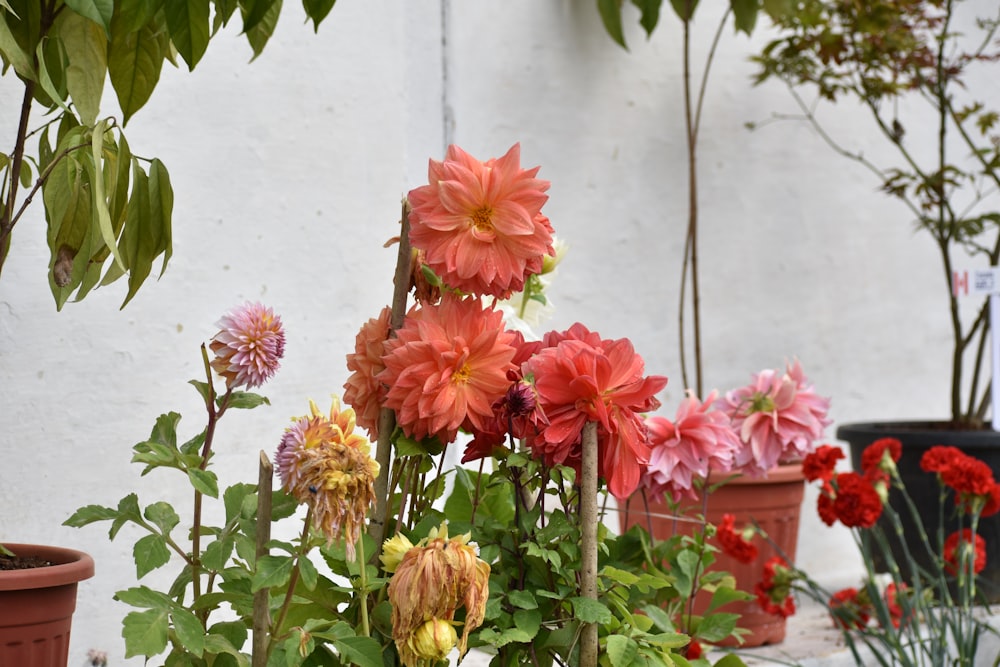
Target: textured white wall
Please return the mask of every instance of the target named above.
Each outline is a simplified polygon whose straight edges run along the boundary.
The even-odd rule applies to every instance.
[[[82,584],[69,664],[80,664],[88,648],[108,650],[114,665],[124,664],[119,621],[127,609],[111,599],[114,591],[134,584],[128,535],[109,543],[102,528],[72,529],[60,525],[80,504],[111,504],[135,488],[148,503],[154,490],[128,462],[132,444],[145,438],[157,415],[170,409],[184,413],[183,438],[201,430],[198,398],[185,382],[200,375],[199,344],[211,336],[220,313],[245,299],[264,300],[283,316],[289,335],[284,368],[265,389],[274,406],[232,416],[222,423],[217,464],[224,483],[255,478],[256,451],[273,450],[288,419],[340,389],[346,375],[343,359],[360,324],[389,300],[394,252],[381,246],[396,230],[400,196],[425,179],[427,158],[440,158],[451,140],[483,159],[521,141],[523,162],[553,182],[545,211],[570,250],[552,289],[555,329],[579,320],[608,337],[630,336],[650,371],[672,378],[662,400],[670,416],[683,393],[676,348],[677,290],[686,206],[679,23],[667,7],[656,35],[647,42],[632,17],[626,26],[632,52],[622,51],[604,34],[592,2],[515,0],[497,4],[390,0],[340,1],[316,36],[304,22],[301,8],[289,2],[274,39],[256,63],[234,30],[217,38],[194,74],[166,69],[153,101],[126,129],[134,152],[163,158],[175,187],[175,257],[161,282],[150,282],[124,311],[118,311],[123,287],[105,288],[56,314],[45,280],[47,261],[40,208],[15,231],[13,252],[0,283],[0,538],[11,541],[59,543],[89,551],[97,560],[97,576]],[[704,335],[707,384],[724,390],[747,382],[751,373],[797,356],[821,393],[832,396],[835,421],[946,416],[948,333],[941,272],[929,240],[912,234],[906,210],[880,195],[868,174],[832,154],[805,125],[781,122],[750,133],[743,124],[795,109],[781,86],[751,87],[750,40],[726,31],[712,75],[702,125],[700,161]],[[810,495],[800,542],[801,564],[811,570],[851,574],[858,566],[847,536],[814,520]],[[831,130],[870,153],[858,110],[843,104],[824,116]],[[696,51],[704,55],[720,3],[702,3],[696,26]],[[0,88],[0,115],[10,126],[18,97],[8,81]],[[162,484],[157,490],[182,507],[189,503],[187,488]]]

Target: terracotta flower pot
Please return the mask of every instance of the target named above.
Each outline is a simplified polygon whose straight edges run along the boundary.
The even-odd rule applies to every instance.
[[[709,496],[706,519],[717,526],[725,514],[734,514],[738,528],[754,519],[776,544],[787,559],[793,563],[796,556],[799,521],[805,487],[801,464],[780,466],[763,479],[735,477]],[[786,619],[764,612],[755,600],[731,603],[717,611],[741,614],[738,627],[750,630],[741,646],[750,647],[779,643],[785,638]],[[742,563],[720,552],[713,569],[731,572],[736,580],[738,589],[752,593],[757,582],[761,581],[764,562],[779,553],[770,544],[758,539],[759,557],[751,564]],[[652,534],[656,539],[668,539],[677,532],[693,529],[689,522],[676,522],[667,516],[671,513],[665,502],[650,502]],[[647,519],[640,503],[632,502],[632,511],[621,515],[623,529],[635,524],[647,526]],[[709,603],[707,596],[695,599],[695,614],[702,614]],[[701,505],[692,505],[687,508],[687,515],[701,514]],[[732,646],[736,642],[722,642]]]
[[[60,547],[5,543],[6,548],[21,556],[36,556],[52,562],[51,566],[20,570],[0,571],[0,665],[23,667],[67,667],[71,621],[76,604],[77,583],[94,575],[94,560],[85,553]]]

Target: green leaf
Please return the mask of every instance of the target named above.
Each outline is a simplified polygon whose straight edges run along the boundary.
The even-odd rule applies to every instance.
[[[113,21],[114,28],[108,50],[108,69],[111,81],[123,113],[123,125],[126,125],[135,112],[144,106],[149,99],[158,82],[164,58],[163,42],[155,24],[148,23],[133,31],[128,31],[120,24],[129,19],[117,14]]]
[[[145,518],[159,528],[164,535],[168,535],[171,531],[179,522],[179,516],[171,505],[163,500],[152,504],[147,507],[144,513]]]
[[[209,38],[209,9],[210,3],[205,0],[164,0],[164,7],[168,30],[172,41],[177,51],[188,65],[189,70],[193,70],[206,51]]]
[[[181,418],[181,414],[174,412],[161,414],[157,419],[155,424],[150,434],[149,441],[167,445],[175,449],[177,445],[176,432],[177,425]]]
[[[195,489],[207,496],[214,498],[218,498],[218,481],[216,476],[213,472],[196,468],[189,468],[187,472],[190,482]]]
[[[529,591],[519,590],[514,589],[508,593],[507,598],[511,605],[521,609],[538,609],[538,603],[533,593]]]
[[[153,258],[155,257],[156,229],[152,228],[149,198],[149,187],[147,175],[141,168],[137,159],[133,158],[132,171],[133,189],[126,207],[126,217],[123,235],[124,252],[129,269],[129,290],[121,306],[123,307],[130,301],[150,272]]]
[[[100,103],[107,71],[107,37],[101,26],[75,12],[62,12],[58,20],[58,34],[64,45],[69,64],[66,69],[66,80],[67,88],[79,114],[83,125],[90,126],[94,125],[100,108]]]
[[[138,499],[136,494],[132,493],[121,499],[118,505],[118,514],[115,518],[109,532],[109,537],[113,540],[120,529],[124,524],[130,521],[137,523],[141,523],[142,518],[138,503]]]
[[[334,642],[335,647],[342,657],[359,667],[383,667],[382,647],[376,640],[369,637],[346,637]]]
[[[52,78],[47,64],[46,49],[49,48],[55,52],[60,66],[58,73],[60,80],[65,77],[62,71],[63,64],[62,62],[65,58],[64,48],[60,40],[49,40],[39,43],[36,53],[36,60],[38,67],[38,82],[52,101],[67,114],[73,114],[66,100],[66,92],[57,85]]]
[[[523,609],[514,612],[513,617],[515,626],[533,639],[538,633],[541,626],[542,616],[540,611],[536,609],[527,610]]]
[[[118,516],[118,512],[112,508],[96,505],[87,505],[76,510],[62,525],[76,527],[81,527],[98,521],[113,520]]]
[[[606,653],[610,661],[612,667],[630,667],[638,653],[638,644],[630,638],[622,635],[608,635],[606,642]]]
[[[192,613],[184,609],[175,609],[171,614],[171,619],[179,641],[186,651],[191,653],[198,657],[202,656],[206,643],[205,630],[200,620]]]
[[[233,537],[223,539],[215,540],[207,546],[202,556],[201,562],[206,569],[219,571],[224,569],[233,552],[235,543]]]
[[[125,640],[126,649],[125,654],[126,658],[138,656],[154,656],[163,652],[167,644],[169,621],[167,611],[158,609],[151,609],[143,612],[131,612],[124,617],[122,634]]]
[[[286,556],[264,556],[257,559],[257,567],[252,578],[252,592],[256,592],[264,588],[276,587],[286,585],[290,579],[294,563],[293,558]]]
[[[13,67],[17,74],[27,80],[37,80],[33,59],[16,38],[8,25],[8,21],[21,22],[14,18],[0,12],[0,52]]]
[[[623,48],[627,49],[622,26],[621,13],[621,8],[619,0],[597,0],[598,9],[603,23],[606,30],[613,40]]]
[[[315,590],[318,580],[318,573],[314,564],[307,558],[301,558],[299,561],[299,572],[303,586],[310,591]]]
[[[174,196],[168,171],[163,163],[155,157],[150,164],[149,177],[150,212],[157,224],[159,242],[155,247],[157,254],[163,253],[163,260],[160,275],[162,275],[172,255],[172,212]]]
[[[698,4],[698,0],[670,0],[672,6],[675,12],[680,19],[685,22],[691,21]]]
[[[759,0],[730,0],[731,7],[733,11],[736,31],[741,31],[748,35],[752,33],[755,25],[759,8]]]
[[[601,624],[610,622],[612,618],[611,612],[603,603],[589,598],[581,597],[573,597],[568,600],[572,604],[575,618],[586,623],[597,623]]]
[[[714,663],[714,667],[747,667],[742,658],[735,654],[729,653],[724,656]]]
[[[659,21],[660,9],[662,4],[662,0],[632,0],[632,3],[641,10],[640,24],[644,29],[648,38],[653,32]],[[545,301],[543,294],[539,294],[532,297],[538,296],[542,297],[541,301]]]
[[[109,35],[109,30],[111,23],[114,6],[114,0],[65,0],[66,6],[72,9],[77,13],[89,19],[104,29],[105,35]]]
[[[170,560],[170,554],[163,536],[152,534],[140,538],[133,547],[133,556],[136,564],[137,578],[140,579],[151,571],[164,565]]]
[[[242,654],[239,650],[227,637],[221,634],[213,633],[205,636],[204,652],[214,655],[220,655],[224,654],[233,656],[238,667],[249,667],[250,663],[246,655]]]
[[[236,409],[252,409],[264,405],[270,405],[269,399],[264,396],[249,392],[235,391],[230,395],[227,406]]]
[[[740,618],[740,614],[730,613],[714,613],[705,616],[698,625],[696,637],[703,639],[708,642],[716,642],[726,638],[733,632]]]
[[[336,0],[303,0],[303,4],[307,17],[314,22],[314,32],[318,32],[319,25],[325,18],[334,6]]]

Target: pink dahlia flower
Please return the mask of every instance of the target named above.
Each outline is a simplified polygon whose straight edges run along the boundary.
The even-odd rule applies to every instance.
[[[821,438],[825,429],[831,422],[827,417],[830,400],[817,395],[805,377],[798,361],[788,365],[783,376],[777,370],[765,370],[755,375],[748,386],[729,392],[719,403],[719,408],[728,413],[745,446],[737,453],[734,469],[754,477],[764,476],[771,469],[779,464],[802,459],[815,448],[815,441]]]
[[[583,425],[589,421],[598,422],[599,475],[607,481],[609,490],[616,498],[625,498],[636,489],[650,453],[646,426],[640,414],[660,406],[654,395],[666,385],[667,379],[661,376],[643,377],[644,363],[628,339],[603,340],[595,334],[585,337],[597,339],[598,345],[567,336],[553,347],[544,348],[522,365],[523,375],[534,379],[540,415],[544,415],[546,421],[536,423],[537,433],[527,439],[534,454],[550,464],[565,464],[579,468]]]
[[[347,368],[352,372],[345,384],[344,400],[354,408],[358,425],[367,430],[373,440],[377,440],[380,408],[388,388],[375,378],[385,367],[382,360],[385,342],[389,338],[391,310],[387,305],[382,310],[377,318],[371,318],[362,327],[356,337],[354,353],[347,355]]]
[[[516,369],[512,362],[515,352],[514,335],[504,329],[501,311],[483,307],[478,298],[447,296],[439,303],[412,310],[396,337],[386,343],[385,368],[376,378],[388,386],[385,404],[396,411],[398,423],[408,436],[420,439],[436,435],[445,443],[453,441],[459,428],[467,423],[473,429],[487,428],[494,415],[493,406],[507,391],[511,383],[507,373]]]
[[[285,344],[285,336],[280,317],[274,315],[272,310],[259,303],[247,303],[224,315],[216,325],[222,328],[212,339],[209,345],[215,356],[210,366],[224,378],[228,389],[235,389],[240,387],[255,388],[270,379],[279,367]]]
[[[547,199],[548,181],[535,178],[539,168],[525,169],[520,168],[520,144],[515,144],[503,157],[480,162],[457,146],[450,146],[444,161],[430,160],[428,184],[410,191],[408,198],[412,208],[410,216],[410,239],[413,246],[423,252],[426,263],[446,284],[463,292],[507,298],[513,291],[522,291],[527,275],[541,273],[544,257],[555,255],[551,225],[540,209]]]
[[[688,396],[679,404],[674,422],[662,416],[653,416],[646,419],[651,447],[649,462],[643,476],[642,485],[657,496],[668,492],[676,503],[686,496],[694,500],[699,497],[694,488],[694,480],[707,478],[709,471],[728,472],[732,466],[736,454],[743,446],[726,413],[712,408],[716,398],[714,390],[703,403],[689,390]]]

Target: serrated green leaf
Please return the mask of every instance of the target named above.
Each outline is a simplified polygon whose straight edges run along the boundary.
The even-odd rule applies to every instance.
[[[603,23],[606,30],[613,40],[623,48],[627,49],[624,36],[621,17],[621,6],[619,0],[597,0],[597,7]]]
[[[622,635],[609,635],[606,640],[606,646],[605,650],[612,667],[631,667],[638,653],[638,644],[630,638]]]
[[[627,586],[631,586],[635,584],[640,580],[639,576],[627,571],[610,566],[605,566],[600,573],[601,575],[610,579],[617,583]]]
[[[255,507],[256,503],[256,485],[243,483],[239,483],[231,486],[226,489],[223,494],[223,498],[225,510],[226,522],[231,522],[241,515],[244,501],[249,498]]]
[[[218,498],[218,481],[216,476],[213,472],[196,468],[189,468],[187,472],[189,480],[194,488],[205,495],[214,498]]]
[[[334,646],[343,657],[359,667],[383,667],[382,648],[377,641],[369,637],[347,637],[334,642]]]
[[[530,591],[518,590],[513,590],[508,593],[507,598],[510,604],[520,609],[538,609],[538,602],[534,595]]]
[[[121,499],[117,507],[118,515],[113,521],[112,525],[109,531],[109,538],[113,540],[122,526],[129,521],[139,523],[142,519],[137,496],[134,492]]]
[[[125,640],[125,657],[146,656],[156,656],[165,650],[167,643],[169,624],[168,612],[157,608],[141,612],[131,612],[124,617],[122,633]]]
[[[112,508],[96,505],[87,505],[76,510],[62,525],[76,527],[81,527],[98,521],[113,520],[118,517],[118,512]]]
[[[181,419],[181,415],[175,412],[163,413],[158,417],[154,426],[150,434],[149,441],[167,445],[176,449],[176,431],[177,425]]]
[[[230,394],[227,404],[228,407],[236,409],[252,409],[264,405],[270,405],[269,399],[264,396],[249,392],[235,391]],[[221,401],[222,397],[217,400]]]
[[[318,573],[314,564],[307,558],[301,558],[299,561],[299,572],[302,584],[307,590],[311,591],[315,589],[318,581]]]
[[[58,35],[64,45],[69,64],[66,69],[66,80],[67,88],[84,126],[94,126],[100,107],[100,103],[107,71],[107,37],[101,26],[75,12],[62,12],[58,19]]]
[[[718,642],[732,634],[740,618],[740,614],[730,613],[717,613],[706,615],[699,624],[695,636],[708,642]]]
[[[206,548],[202,556],[201,562],[206,569],[219,571],[225,568],[234,550],[234,539],[230,537],[213,541]]]
[[[169,33],[174,46],[192,71],[205,53],[209,39],[209,11],[210,3],[203,0],[164,0],[164,9]]]
[[[612,615],[608,607],[599,601],[583,597],[573,597],[569,600],[572,605],[575,618],[586,623],[597,623],[601,624],[610,622]]]
[[[208,630],[209,635],[218,635],[234,647],[243,647],[248,638],[248,631],[244,623],[237,621],[227,621],[214,624]],[[211,637],[207,637],[206,643],[214,641]],[[220,651],[212,651],[216,654]]]
[[[205,636],[205,641],[204,650],[211,654],[217,655],[224,654],[233,656],[237,663],[238,667],[249,667],[250,663],[248,658],[238,650],[238,649],[225,635],[212,633]]]
[[[151,23],[146,23],[134,31],[129,31],[119,24],[129,19],[117,14],[113,21],[114,28],[108,50],[108,71],[123,114],[123,126],[126,126],[131,117],[147,103],[158,82],[164,58],[163,44],[158,27]]]
[[[176,603],[163,593],[144,586],[139,586],[116,592],[114,598],[131,606],[169,611],[176,607]]]
[[[257,559],[257,566],[252,578],[251,592],[256,592],[264,588],[283,586],[289,582],[294,564],[294,558],[287,556],[264,556]]]
[[[159,528],[164,535],[168,535],[171,531],[179,522],[179,516],[171,505],[163,500],[152,504],[147,507],[144,513],[145,518]]]
[[[184,650],[198,657],[202,656],[206,643],[205,630],[200,620],[192,613],[184,609],[175,609],[171,614],[171,619],[178,639]]]
[[[133,556],[136,564],[137,578],[140,579],[151,571],[164,565],[170,560],[170,553],[163,536],[151,534],[138,539],[133,548]]]
[[[515,626],[533,639],[538,633],[541,626],[542,618],[541,612],[536,609],[519,609],[513,613],[513,618]]]

